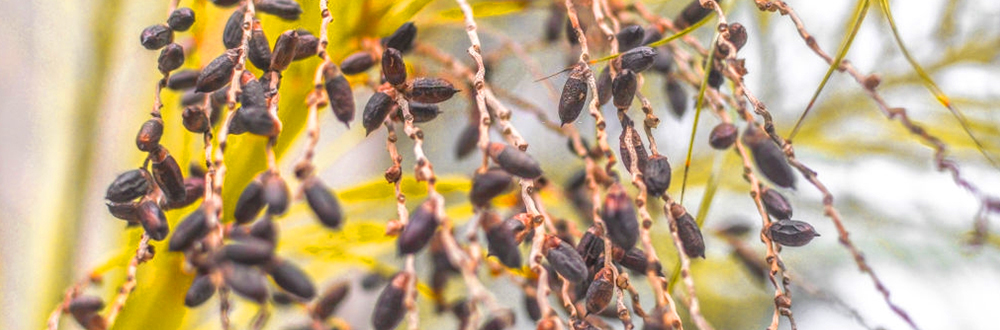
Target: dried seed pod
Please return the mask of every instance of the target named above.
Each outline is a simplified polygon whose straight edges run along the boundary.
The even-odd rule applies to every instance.
[[[575,121],[579,116],[585,104],[588,92],[587,81],[591,73],[588,66],[584,64],[578,64],[573,69],[564,85],[560,98],[558,109],[559,117],[563,125]]]
[[[671,214],[675,220],[677,228],[677,233],[682,243],[686,255],[692,258],[705,257],[705,243],[701,232],[697,224],[694,219],[683,207],[678,204],[672,204],[670,208]]]
[[[154,180],[162,190],[168,202],[180,202],[185,200],[186,196],[186,191],[184,183],[184,179],[179,166],[176,161],[164,147],[160,146],[157,150],[151,153],[152,159],[152,172]]]
[[[116,218],[127,221],[131,225],[137,224],[139,220],[138,209],[138,203],[134,202],[126,202],[118,203],[109,201],[105,203],[108,208],[110,214]]]
[[[715,149],[722,150],[729,149],[736,140],[738,136],[738,130],[736,126],[730,123],[721,123],[714,127],[709,136],[709,144]]]
[[[317,319],[324,320],[330,317],[344,300],[350,291],[350,282],[343,281],[335,284],[326,289],[319,297],[313,305],[311,312],[312,316]]]
[[[472,122],[464,127],[456,140],[455,151],[456,158],[462,159],[469,155],[476,149],[479,138],[479,126],[477,122]]]
[[[544,25],[544,36],[546,43],[553,43],[558,39],[562,29],[565,25],[564,23],[566,19],[566,12],[554,2],[550,5],[549,15]]]
[[[806,222],[796,220],[782,219],[771,223],[767,229],[767,234],[770,239],[776,243],[786,246],[790,246],[795,247],[807,245],[815,236],[820,236],[810,224]]]
[[[674,21],[674,24],[677,29],[684,29],[702,20],[710,14],[714,12],[713,9],[706,8],[702,6],[699,0],[694,0],[688,4]]]
[[[137,210],[138,220],[143,227],[147,235],[152,239],[156,241],[161,241],[165,239],[169,233],[169,229],[166,217],[161,208],[153,200],[147,200],[140,203]]]
[[[157,50],[173,42],[173,31],[165,24],[160,24],[156,25],[150,26],[143,30],[140,36],[140,42],[147,50]]]
[[[299,37],[295,49],[294,61],[303,60],[318,54],[319,38],[302,29],[298,30]]]
[[[272,56],[271,51],[270,44],[261,26],[260,21],[256,20],[253,23],[250,38],[248,42],[248,46],[247,59],[256,67],[262,70],[267,71],[270,66]]]
[[[267,286],[266,278],[259,268],[241,265],[233,263],[229,263],[222,268],[223,277],[227,286],[234,292],[259,304],[263,304],[269,296]]]
[[[233,12],[230,16],[224,28],[222,39],[225,47],[228,49],[233,49],[241,46],[243,38],[243,32],[242,28],[245,17],[245,8],[241,7]]]
[[[197,106],[189,106],[184,108],[182,115],[182,121],[184,128],[193,133],[207,133],[211,128],[208,116],[203,109]]]
[[[610,268],[604,267],[597,273],[586,292],[585,299],[587,312],[590,314],[596,314],[605,310],[611,301],[614,295],[614,285],[612,277],[613,275]]]
[[[635,73],[628,69],[622,69],[614,79],[612,85],[613,102],[616,108],[621,109],[626,109],[630,107],[635,96],[637,85],[637,79]]]
[[[636,244],[639,234],[639,226],[635,210],[631,200],[621,185],[616,182],[609,190],[603,204],[601,212],[601,216],[607,227],[607,233],[610,240],[616,245],[626,249],[630,249]]]
[[[516,321],[514,312],[510,309],[504,308],[504,309],[491,312],[485,323],[480,328],[480,330],[496,330],[509,329],[513,327]]]
[[[349,127],[350,122],[353,121],[355,114],[355,103],[350,84],[343,75],[338,72],[333,64],[329,64],[324,70],[324,75],[325,81],[324,85],[330,105],[331,109],[338,120],[342,122]]]
[[[263,208],[265,204],[263,194],[264,186],[259,177],[249,183],[242,192],[236,204],[234,211],[234,219],[239,224],[244,224],[253,220]]]
[[[203,208],[198,208],[178,223],[168,243],[168,250],[174,252],[186,250],[209,233],[211,228],[207,224],[207,217]]]
[[[488,254],[496,257],[506,266],[512,268],[521,268],[522,260],[516,237],[516,232],[504,222],[497,221],[486,228],[486,235],[488,246]],[[515,220],[515,222],[520,223],[520,221]]]
[[[439,103],[449,99],[460,90],[454,88],[453,84],[446,80],[439,78],[433,78],[419,77],[412,80],[404,92],[407,99],[411,101],[429,104]]]
[[[157,117],[153,117],[145,122],[141,127],[136,137],[136,144],[138,149],[145,152],[152,152],[159,146],[159,142],[162,136],[163,130],[163,120]]]
[[[613,81],[610,74],[610,67],[605,66],[600,73],[597,79],[596,84],[597,89],[598,101],[599,106],[602,106],[612,99],[612,93]]]
[[[232,49],[226,52],[212,61],[201,71],[196,83],[195,92],[212,92],[218,90],[228,84],[235,68],[238,55],[238,50]]]
[[[249,265],[259,265],[269,262],[274,256],[274,245],[265,240],[250,236],[242,237],[238,240],[234,240],[227,244],[223,245],[220,249],[221,257],[234,262]]]
[[[278,259],[269,265],[267,271],[278,286],[284,290],[300,298],[310,300],[316,296],[316,290],[312,280],[300,267],[289,261],[282,259]]]
[[[641,46],[632,49],[626,52],[622,53],[618,60],[622,69],[629,69],[636,73],[640,73],[651,67],[657,53],[655,49],[645,46]]]
[[[618,44],[618,52],[625,52],[641,45],[644,40],[645,32],[641,26],[637,25],[632,25],[621,29],[617,34],[616,37]]]
[[[407,53],[411,48],[417,32],[417,28],[413,22],[406,22],[394,31],[392,35],[382,39],[382,43],[383,47],[396,49],[402,53]]]
[[[183,47],[175,43],[171,43],[162,49],[158,59],[158,70],[164,74],[179,68],[183,65],[185,59]]]
[[[778,186],[786,188],[795,188],[796,177],[785,156],[780,147],[764,132],[759,129],[754,125],[749,125],[742,137],[743,143],[749,147],[758,168],[765,177]]]
[[[581,256],[588,267],[591,267],[599,264],[603,262],[602,256],[604,252],[604,240],[598,236],[596,227],[591,226],[583,235],[576,247],[577,251]]]
[[[332,229],[339,229],[343,222],[343,213],[339,202],[334,194],[316,177],[312,177],[303,182],[303,188],[308,204],[321,223],[325,226]]]
[[[263,184],[264,184],[263,197],[265,202],[268,206],[268,213],[272,215],[279,215],[284,214],[288,206],[290,198],[290,192],[286,182],[276,171],[265,176],[264,175]]]
[[[275,43],[271,57],[270,70],[273,71],[285,71],[294,59],[296,46],[298,40],[298,32],[295,30],[288,30],[279,35]],[[284,1],[282,0],[273,0],[276,1]]]
[[[436,208],[434,200],[428,199],[411,212],[409,220],[397,239],[398,250],[400,255],[411,254],[418,252],[428,244],[433,236],[439,225],[436,213]]]
[[[362,120],[366,136],[381,126],[395,103],[394,102],[392,97],[385,93],[381,92],[375,92],[368,101],[365,107]]]
[[[340,69],[344,74],[349,75],[358,74],[368,70],[375,64],[375,58],[369,53],[364,51],[360,51],[350,55],[343,60],[340,65]]]
[[[100,297],[89,295],[82,295],[72,299],[69,304],[68,309],[71,314],[78,323],[86,329],[106,329],[105,321],[98,313],[104,306],[104,302]]]
[[[671,111],[675,116],[679,118],[683,117],[687,110],[688,106],[688,96],[680,81],[672,75],[667,77],[665,82],[664,89],[670,104]]]
[[[383,53],[381,61],[381,69],[386,81],[393,85],[400,85],[404,83],[407,76],[405,63],[402,58],[402,54],[399,50],[392,48],[386,48]]]
[[[793,210],[792,207],[788,200],[784,196],[774,189],[764,188],[760,196],[763,204],[768,213],[778,219],[791,219]]]
[[[173,30],[179,32],[183,32],[188,30],[192,26],[195,21],[195,13],[191,8],[183,7],[174,10],[170,15],[167,20],[167,25]]]
[[[662,155],[656,154],[649,159],[643,173],[643,180],[646,186],[647,191],[650,195],[655,197],[660,196],[666,192],[670,185],[671,179],[671,167],[666,157]]]
[[[620,141],[619,156],[626,169],[631,173],[633,169],[633,159],[630,151],[634,151],[636,157],[634,166],[636,170],[641,171],[647,167],[648,156],[642,142],[639,134],[634,128],[634,124],[627,115],[623,115],[621,121],[623,129],[619,139]]]
[[[298,20],[303,11],[298,2],[294,0],[261,0],[256,2],[255,9],[261,12],[273,15],[288,21],[294,21]]]
[[[576,250],[571,246],[557,237],[549,235],[547,235],[543,244],[543,253],[551,266],[556,272],[570,282],[577,283],[585,281],[587,277],[588,273],[586,266],[582,258]]]
[[[414,102],[410,102],[408,105],[409,111],[413,118],[413,123],[423,123],[428,122],[436,118],[442,112],[438,106],[434,104],[429,104]],[[404,115],[401,108],[398,108],[394,116],[396,120],[404,121]]]
[[[186,90],[195,87],[199,75],[199,71],[195,70],[182,70],[172,73],[166,82],[166,87],[172,90]],[[203,95],[195,94],[199,96],[199,100],[203,100]]]
[[[200,274],[195,277],[188,290],[185,296],[184,304],[188,307],[197,307],[212,297],[216,290],[215,284],[213,282],[210,275],[206,274]]]
[[[539,164],[535,159],[525,152],[511,146],[505,144],[493,142],[488,146],[488,154],[493,161],[510,174],[523,178],[530,179],[536,179],[542,175],[542,171]]]
[[[406,289],[411,279],[408,273],[399,272],[393,277],[390,284],[383,289],[376,302],[372,315],[372,325],[375,330],[388,330],[393,329],[401,322],[405,312],[404,302]]]
[[[469,198],[473,205],[482,207],[487,205],[492,199],[508,190],[511,186],[511,176],[505,171],[499,168],[493,167],[482,173],[476,173],[472,181],[472,186],[469,193]]]
[[[106,193],[105,199],[117,203],[122,203],[134,200],[149,193],[153,189],[151,175],[145,169],[139,168],[120,174],[109,186]]]

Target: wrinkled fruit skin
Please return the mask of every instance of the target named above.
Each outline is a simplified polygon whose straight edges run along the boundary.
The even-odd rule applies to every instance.
[[[534,179],[542,176],[542,171],[538,162],[528,154],[514,147],[495,142],[490,144],[488,151],[490,157],[502,168],[509,173],[516,176],[528,179]]]
[[[654,197],[663,195],[670,186],[672,170],[670,165],[666,157],[658,154],[650,158],[643,173],[643,179],[649,194]]]
[[[567,243],[553,236],[548,236],[544,244],[548,248],[544,255],[554,270],[568,281],[575,283],[579,283],[585,281],[588,273],[584,261],[577,251]]]
[[[632,248],[637,242],[639,234],[639,227],[635,210],[633,206],[632,201],[626,193],[623,187],[619,184],[615,184],[609,191],[602,207],[602,213],[601,215],[607,226],[608,236],[615,245],[627,249]]]
[[[392,97],[385,93],[381,92],[376,92],[370,98],[365,107],[362,120],[363,125],[366,131],[366,136],[376,129],[380,127],[392,108],[394,104]]]
[[[607,268],[603,268],[595,277],[588,288],[585,296],[587,312],[591,314],[601,313],[609,304],[614,296],[614,285],[611,281],[611,270]]]
[[[774,189],[764,189],[761,194],[761,200],[764,205],[766,210],[769,214],[777,219],[791,219],[793,212],[792,206],[785,197]]]
[[[411,81],[404,92],[407,99],[414,102],[430,104],[440,103],[449,99],[460,90],[455,89],[453,84],[446,80],[438,78],[417,77]]]
[[[733,145],[738,137],[738,130],[736,126],[730,123],[721,123],[714,127],[709,136],[709,143],[712,148],[719,150],[723,150],[727,149]]]
[[[779,220],[771,223],[768,229],[768,236],[775,242],[782,245],[796,247],[807,245],[814,237],[820,236],[810,224],[802,221],[794,220]]]
[[[558,109],[558,114],[563,125],[575,121],[579,116],[584,106],[588,91],[587,82],[590,72],[589,68],[585,65],[576,65],[573,69],[564,85],[560,99]]]
[[[691,258],[705,257],[705,243],[701,232],[693,217],[676,203],[671,206],[671,212],[676,222],[678,235],[680,238],[686,255]]]
[[[105,198],[111,202],[120,203],[131,201],[143,196],[150,192],[153,188],[151,175],[144,169],[135,169],[127,172],[123,173],[116,178],[108,188]]]

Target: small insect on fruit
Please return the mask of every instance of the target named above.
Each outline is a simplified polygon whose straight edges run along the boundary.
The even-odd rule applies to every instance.
[[[516,176],[528,179],[536,179],[542,175],[542,171],[538,162],[527,153],[511,146],[495,142],[491,142],[488,148],[488,153],[491,159],[502,168],[509,173]]]
[[[798,247],[806,245],[815,237],[820,236],[810,224],[802,221],[783,219],[771,223],[766,232],[768,237],[776,243],[786,246]]]
[[[586,64],[580,63],[575,66],[570,73],[568,78],[564,85],[560,99],[558,109],[559,117],[563,125],[575,121],[579,116],[583,109],[588,92],[587,81],[592,73]]]

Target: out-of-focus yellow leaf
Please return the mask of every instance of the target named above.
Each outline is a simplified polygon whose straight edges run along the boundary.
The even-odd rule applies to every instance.
[[[471,5],[474,16],[478,18],[483,17],[499,16],[518,12],[527,8],[530,3],[522,0],[515,0],[511,1],[489,1],[477,2]],[[439,12],[438,17],[443,20],[460,21],[465,19],[461,9],[457,7]]]

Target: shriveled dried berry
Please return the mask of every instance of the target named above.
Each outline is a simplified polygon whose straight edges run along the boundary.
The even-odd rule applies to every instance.
[[[795,220],[784,219],[772,222],[768,228],[767,233],[771,240],[781,245],[797,247],[806,245],[815,237],[820,236],[810,224],[806,222]]]
[[[278,236],[277,229],[270,217],[265,217],[265,218],[254,222],[249,228],[248,233],[250,236],[264,240],[273,245],[276,245]]]
[[[383,289],[376,302],[372,315],[372,325],[375,330],[389,330],[394,328],[401,322],[405,312],[404,303],[406,289],[412,279],[407,273],[400,272],[393,277],[390,284]]]
[[[339,229],[343,222],[343,213],[339,202],[336,197],[318,178],[313,177],[306,180],[303,184],[303,188],[308,204],[321,223],[325,226],[332,229]]]
[[[738,130],[736,126],[730,123],[719,123],[711,132],[709,138],[709,144],[714,148],[720,150],[725,150],[732,146],[738,137]]]
[[[723,82],[724,82],[724,78],[721,72],[717,70],[714,66],[710,71],[707,78],[707,82],[709,86],[715,89],[719,89]]]
[[[207,224],[207,217],[203,208],[198,208],[182,220],[176,227],[168,243],[168,250],[173,252],[186,250],[209,233],[210,229]]]
[[[635,96],[637,85],[637,79],[635,73],[628,69],[623,69],[613,80],[612,88],[613,102],[616,108],[621,109],[626,109],[630,107]]]
[[[525,308],[531,320],[536,322],[541,319],[541,311],[536,295],[529,295],[527,291],[523,297]]]
[[[350,282],[343,281],[335,284],[329,287],[322,293],[314,304],[311,313],[316,319],[324,320],[330,317],[344,300],[350,291]]]
[[[258,268],[231,263],[222,268],[226,285],[239,295],[254,301],[259,304],[263,304],[269,296],[267,286],[266,277]]]
[[[419,77],[412,80],[404,92],[407,99],[412,101],[429,104],[439,103],[449,99],[460,90],[454,88],[453,84],[446,80],[439,78],[433,78]]]
[[[409,102],[408,105],[409,111],[413,118],[413,123],[421,123],[428,122],[436,118],[441,112],[440,107],[434,104],[429,104],[414,102]],[[394,115],[394,118],[401,121],[404,120],[404,115],[402,109],[398,109]]]
[[[636,170],[641,171],[647,167],[648,155],[642,142],[639,133],[634,129],[634,124],[627,115],[623,115],[621,119],[623,130],[620,136],[619,155],[622,163],[629,172],[632,173],[634,164]],[[633,165],[632,152],[634,152],[636,157]]]
[[[197,307],[212,297],[216,290],[216,288],[211,278],[208,274],[199,274],[191,284],[185,296],[184,304],[188,307]]]
[[[499,330],[512,328],[515,323],[515,313],[507,308],[497,311],[493,311],[487,319],[485,323],[480,327],[480,330]]]
[[[564,85],[560,98],[558,109],[559,117],[563,125],[575,121],[579,116],[585,104],[588,92],[587,81],[591,73],[588,66],[584,64],[578,64],[573,69]]]
[[[505,222],[496,221],[486,227],[486,235],[488,246],[488,254],[496,257],[506,266],[512,268],[518,268],[522,265],[522,260],[518,245],[516,238],[516,234],[511,227],[507,226]],[[514,220],[519,223],[521,221]]]
[[[764,188],[760,196],[763,204],[768,213],[778,219],[790,219],[792,216],[793,210],[791,205],[785,197],[777,191],[773,189]]]
[[[381,126],[395,103],[390,95],[382,92],[375,92],[368,101],[365,107],[362,120],[366,136]]]
[[[167,80],[166,87],[172,90],[184,90],[189,89],[195,87],[199,73],[199,71],[195,70],[182,70],[173,73]]]
[[[264,207],[265,203],[263,196],[264,184],[258,179],[251,181],[242,192],[236,204],[234,211],[234,218],[237,223],[242,224],[252,221]]]
[[[584,233],[576,247],[577,251],[581,256],[588,267],[594,266],[603,262],[604,244],[604,240],[596,234],[598,229],[592,226]]]
[[[287,209],[290,198],[290,192],[286,182],[279,174],[275,172],[264,176],[263,183],[264,184],[263,197],[265,202],[268,206],[268,213],[272,215],[279,215],[284,213]]]
[[[641,45],[645,36],[645,31],[640,25],[632,25],[623,28],[617,33],[616,38],[618,45],[618,52],[625,52]]]
[[[245,17],[245,8],[239,8],[231,14],[224,28],[222,41],[224,45],[227,49],[233,49],[241,46],[243,38],[243,32],[242,28]]]
[[[193,133],[207,133],[211,128],[208,116],[203,109],[197,106],[189,106],[184,108],[182,115],[182,121],[184,128]]]
[[[407,75],[405,62],[403,61],[402,54],[399,50],[392,48],[386,48],[382,54],[381,65],[382,72],[386,80],[393,85],[399,85],[405,82]]]
[[[157,117],[153,117],[145,122],[141,127],[136,137],[136,144],[139,150],[147,152],[152,152],[159,146],[159,142],[162,136],[163,130],[163,120]]]
[[[260,106],[255,106],[247,107],[245,106],[237,109],[238,117],[234,117],[233,120],[239,120],[240,124],[246,131],[256,135],[271,137],[277,136],[279,132],[278,122],[271,116],[266,107]]]
[[[138,220],[143,227],[147,235],[152,239],[156,241],[161,241],[165,239],[169,233],[169,229],[166,217],[161,208],[153,200],[147,200],[140,203],[137,210]]]
[[[162,49],[158,59],[158,70],[164,74],[177,69],[183,65],[185,59],[183,47],[175,43],[171,43]]]
[[[671,214],[675,219],[677,227],[677,233],[683,245],[685,253],[688,257],[695,258],[700,257],[705,258],[705,243],[701,232],[697,224],[694,219],[683,207],[678,204],[672,204],[670,208]]]
[[[150,26],[143,30],[140,36],[140,42],[147,50],[157,50],[173,42],[173,31],[165,24],[160,24],[156,25]]]
[[[274,256],[274,245],[264,240],[250,236],[246,236],[222,246],[220,249],[222,257],[230,261],[248,265],[258,265],[263,264],[271,260]]]
[[[674,24],[677,29],[684,29],[700,21],[713,12],[713,9],[709,9],[702,6],[700,0],[694,0],[688,4],[674,21]],[[718,0],[717,3],[722,1]]]
[[[302,269],[290,261],[282,259],[278,260],[268,265],[267,271],[278,286],[284,290],[300,298],[311,300],[316,294],[316,290],[312,280]]]
[[[119,203],[110,201],[105,203],[108,208],[110,214],[116,218],[127,221],[131,225],[137,224],[139,219],[138,212],[138,203],[134,202],[123,202]]]
[[[678,79],[671,75],[667,77],[664,87],[670,106],[671,111],[676,117],[680,118],[684,116],[688,108],[688,96],[681,83]]]
[[[604,267],[598,272],[588,288],[585,297],[587,313],[594,314],[602,312],[610,303],[614,295],[614,284],[612,281],[612,272],[610,268]]]
[[[382,39],[382,43],[383,47],[396,49],[402,53],[407,53],[411,48],[417,32],[417,28],[413,22],[407,22],[403,24],[389,36]]]
[[[649,261],[645,252],[637,247],[634,247],[626,251],[622,251],[620,249],[616,249],[615,254],[615,261],[622,265],[622,266],[639,274],[645,274],[649,268]],[[661,263],[657,262],[654,265],[654,271],[658,274],[662,274],[661,269]],[[621,251],[619,257],[619,251]]]
[[[728,41],[734,45],[736,51],[740,50],[746,43],[748,39],[746,28],[742,24],[738,23],[730,23],[728,26],[728,30],[729,34]],[[724,47],[720,47],[717,54],[723,57],[728,56],[729,49]]]
[[[195,21],[195,13],[191,8],[183,7],[175,10],[171,13],[167,20],[167,25],[173,30],[179,32],[183,32],[188,30],[192,26]]]
[[[400,255],[411,254],[418,252],[428,244],[433,236],[439,225],[436,213],[435,201],[429,199],[417,207],[410,215],[409,220],[397,239],[398,250]]]
[[[469,198],[472,203],[477,206],[485,206],[495,197],[503,193],[509,189],[511,185],[511,177],[507,172],[502,169],[493,167],[482,173],[478,173],[473,177],[472,184],[469,194]]]
[[[342,122],[349,127],[351,121],[353,121],[355,114],[355,103],[350,84],[343,75],[338,72],[333,64],[329,64],[324,70],[324,77],[325,81],[324,85],[330,105],[331,109],[338,120]]]
[[[299,36],[298,42],[296,44],[294,60],[296,61],[305,59],[317,55],[319,46],[319,39],[309,31],[304,29],[296,29]]]
[[[777,185],[786,188],[795,188],[796,178],[793,171],[780,147],[764,132],[759,129],[754,125],[749,125],[745,131],[742,138],[743,142],[749,147],[758,168],[765,177]]]
[[[238,55],[238,50],[231,49],[226,52],[212,61],[201,71],[196,83],[196,92],[213,92],[223,87],[230,82],[236,63]]]
[[[360,51],[350,55],[343,60],[340,65],[340,69],[344,74],[349,75],[358,74],[368,70],[375,65],[375,58],[369,53],[365,51]]]
[[[634,71],[632,72],[640,73],[650,68],[657,53],[655,49],[645,46],[640,46],[632,49],[626,52],[622,53],[619,59],[622,69],[628,69]]]
[[[272,71],[285,71],[294,59],[296,47],[298,40],[298,32],[295,30],[289,30],[282,33],[277,39],[274,46],[269,69]]]
[[[534,179],[542,176],[542,171],[538,162],[528,154],[521,150],[505,144],[493,142],[488,146],[488,153],[492,160],[502,168],[509,173],[516,176],[528,179]]]
[[[647,165],[643,173],[643,180],[646,186],[647,192],[652,196],[656,197],[664,194],[670,185],[671,179],[671,167],[666,157],[662,155],[657,154],[648,159]]]
[[[153,188],[151,175],[143,168],[128,171],[119,175],[109,186],[106,193],[105,199],[117,203],[129,202],[150,192]]]
[[[630,249],[636,244],[639,234],[639,225],[637,219],[636,212],[631,200],[621,185],[617,183],[610,188],[602,206],[601,216],[607,227],[607,233],[610,240],[616,245],[625,249]]]
[[[479,139],[479,125],[474,122],[466,125],[460,133],[456,140],[455,151],[456,158],[460,159],[464,158],[470,154],[475,150]]]
[[[294,21],[298,20],[303,11],[298,2],[294,0],[261,0],[256,2],[255,9],[261,12],[273,15],[288,21]]]
[[[167,209],[173,209],[182,208],[191,205],[199,199],[201,199],[204,195],[205,184],[204,177],[200,176],[201,177],[189,177],[184,179],[185,198],[183,200],[175,201],[169,201],[167,205]]]
[[[162,190],[168,202],[179,202],[185,200],[186,196],[186,191],[184,183],[184,179],[179,166],[174,158],[164,147],[160,146],[156,151],[151,153],[152,157],[152,172],[154,180]]]
[[[582,258],[574,248],[560,239],[554,236],[546,236],[543,248],[543,253],[551,266],[556,272],[567,280],[574,283],[583,282],[587,277],[588,272],[585,264]]]
[[[267,71],[270,66],[272,56],[271,51],[270,44],[264,32],[260,22],[255,20],[252,26],[251,35],[248,44],[248,49],[247,58],[256,68]]]
[[[599,106],[602,106],[612,99],[612,91],[613,81],[610,74],[610,67],[605,66],[602,70],[598,76],[596,83],[597,90],[597,94]]]

